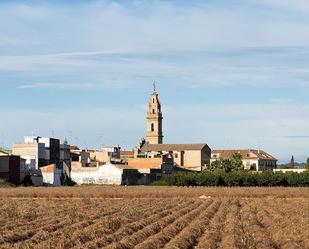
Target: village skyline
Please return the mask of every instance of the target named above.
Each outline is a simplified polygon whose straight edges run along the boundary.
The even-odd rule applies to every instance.
[[[302,2],[296,6],[292,1],[198,1],[190,2],[184,1],[131,1],[74,1],[74,5],[69,1],[0,1],[0,97],[1,109],[0,136],[0,147],[9,148],[25,136],[34,134],[39,136],[67,138],[71,144],[98,149],[104,146],[119,145],[126,149],[134,148],[146,132],[145,115],[148,98],[152,90],[152,81],[156,79],[162,105],[164,134],[166,143],[207,143],[213,148],[262,148],[276,156],[280,162],[288,162],[293,154],[296,161],[305,162],[308,156],[309,138],[308,123],[309,101],[307,97],[309,73],[308,44],[307,26],[309,9],[308,3]]]

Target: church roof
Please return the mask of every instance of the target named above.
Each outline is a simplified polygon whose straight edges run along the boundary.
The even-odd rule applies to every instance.
[[[232,157],[235,153],[239,153],[241,155],[242,159],[262,159],[277,160],[275,157],[266,152],[262,150],[250,149],[241,149],[237,150],[237,149],[235,150],[213,150],[212,153],[212,158],[216,158],[214,156],[214,154],[219,154],[219,158],[227,159]]]
[[[144,144],[141,149],[142,152],[159,151],[180,151],[197,150],[201,150],[205,147],[209,145],[205,144]]]

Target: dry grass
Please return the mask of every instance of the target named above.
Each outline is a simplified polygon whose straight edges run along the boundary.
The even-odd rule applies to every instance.
[[[79,187],[59,187],[55,188],[51,187],[50,188],[44,187],[34,187],[0,188],[0,198],[12,197],[19,198],[100,198],[165,198],[186,197],[190,198],[194,197],[198,197],[202,195],[214,197],[265,197],[269,196],[276,197],[302,197],[309,198],[309,188],[301,188],[263,187],[234,188],[218,187],[169,187],[135,186],[124,187],[114,186],[81,186]]]
[[[135,248],[139,249],[166,248],[178,248],[182,249],[197,248],[235,248],[239,249],[278,248],[309,248],[309,189],[285,188],[185,188],[151,187],[96,187],[52,188],[13,188],[0,190],[0,248]]]

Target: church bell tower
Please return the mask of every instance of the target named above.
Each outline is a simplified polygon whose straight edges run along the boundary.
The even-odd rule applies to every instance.
[[[150,97],[148,108],[147,117],[147,126],[146,143],[153,144],[161,144],[163,143],[162,122],[162,118],[163,120],[161,109],[161,105],[158,98],[158,93],[156,92],[155,83],[154,85],[154,89]]]

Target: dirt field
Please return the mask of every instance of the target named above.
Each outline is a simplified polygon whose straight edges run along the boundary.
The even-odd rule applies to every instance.
[[[309,248],[309,189],[285,188],[186,188],[152,187],[76,187],[74,188],[14,188],[0,189],[0,248],[135,248],[140,249],[147,248],[224,248],[228,249],[239,248],[284,248],[288,249],[299,248],[304,249]]]

